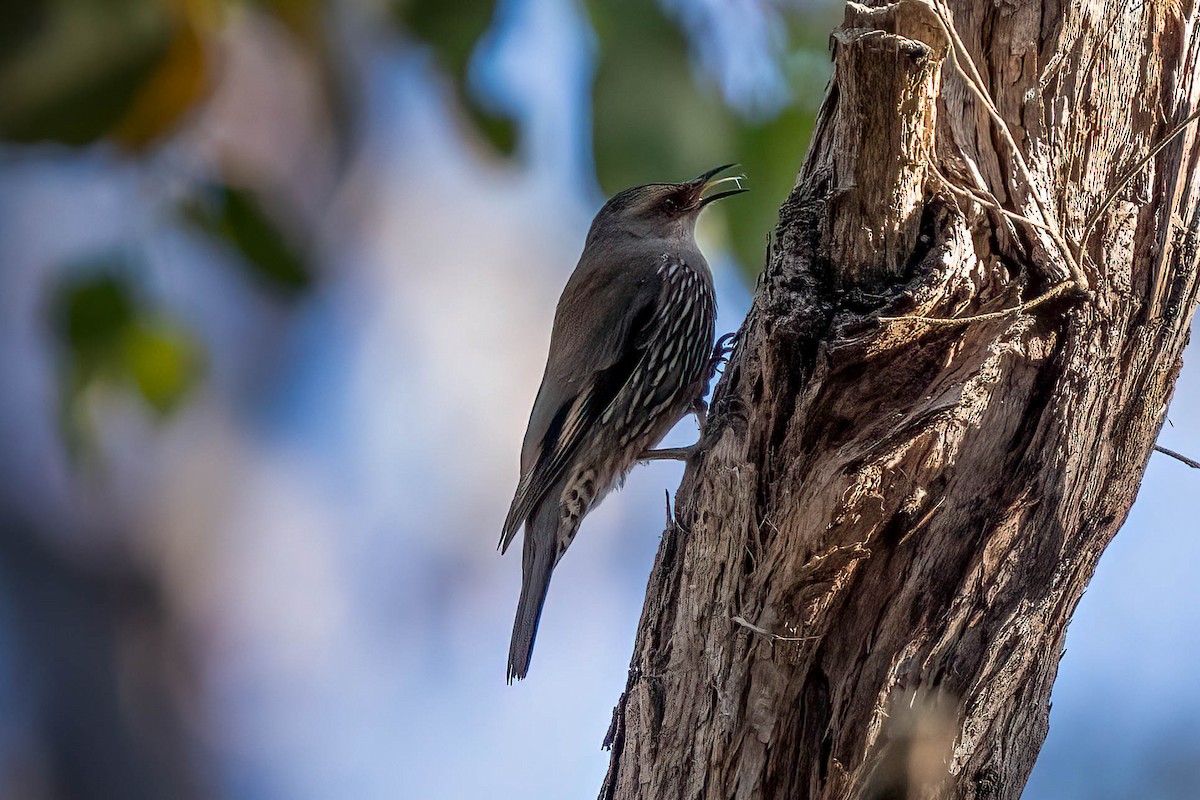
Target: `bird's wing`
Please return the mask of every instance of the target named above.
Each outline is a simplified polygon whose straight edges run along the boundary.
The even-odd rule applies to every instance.
[[[660,321],[661,281],[657,268],[662,261],[631,274],[615,275],[596,270],[577,282],[573,276],[560,302],[552,336],[547,368],[529,423],[522,452],[522,475],[502,532],[500,548],[504,552],[526,518],[561,477],[577,448],[598,425],[606,410],[636,370]]]

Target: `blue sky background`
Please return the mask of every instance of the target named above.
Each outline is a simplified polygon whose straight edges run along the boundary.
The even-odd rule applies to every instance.
[[[664,490],[674,490],[682,470],[672,463],[641,467],[595,512],[555,575],[529,680],[507,687],[503,673],[521,563],[493,549],[515,483],[520,442],[544,361],[553,309],[601,197],[590,159],[591,32],[571,4],[546,0],[505,0],[471,67],[479,90],[516,114],[526,134],[515,162],[497,160],[466,130],[429,52],[372,40],[370,15],[349,15],[348,30],[371,44],[360,53],[368,114],[365,144],[341,184],[325,196],[320,151],[288,137],[288,116],[306,109],[303,85],[291,85],[287,48],[260,22],[242,20],[230,33],[233,64],[248,63],[265,73],[262,87],[222,87],[208,118],[151,164],[130,162],[103,150],[0,150],[0,442],[4,500],[91,549],[112,529],[130,531],[139,553],[160,572],[200,664],[202,702],[193,719],[218,796],[259,800],[518,797],[545,800],[594,796],[608,763],[600,745],[624,682],[644,589],[662,528]],[[1050,735],[1025,796],[1037,800],[1200,797],[1200,692],[1193,676],[1199,656],[1200,473],[1155,455],[1130,520],[1105,555],[1071,626],[1053,698]],[[81,475],[67,460],[56,430],[56,365],[40,320],[46,284],[76,255],[132,243],[144,257],[148,290],[196,329],[208,352],[209,374],[197,397],[166,423],[153,422],[128,397],[98,391],[88,405],[99,421],[104,468]],[[316,231],[328,266],[317,288],[286,314],[243,285],[223,254],[187,232],[162,210],[181,180],[231,140],[251,152],[259,168],[287,171],[303,198],[327,197]],[[0,780],[21,770],[35,732],[12,667],[13,631],[0,610]],[[722,219],[711,214],[698,233],[717,277],[721,330],[734,330],[750,304],[747,284],[724,251]],[[709,70],[773,103],[779,88],[770,66],[737,55],[756,52],[761,40],[734,25]],[[1200,381],[1191,347],[1161,443],[1194,455],[1200,451]],[[276,123],[253,113],[262,92],[282,108]],[[696,435],[690,417],[667,440],[684,445]]]

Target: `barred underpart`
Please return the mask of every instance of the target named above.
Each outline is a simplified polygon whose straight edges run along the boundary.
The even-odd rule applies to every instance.
[[[618,406],[623,406],[624,429],[618,441],[623,448],[635,442],[649,447],[654,441],[642,442],[662,425],[664,413],[671,416],[670,424],[690,406],[702,387],[714,334],[715,298],[707,282],[686,263],[664,257],[664,262],[658,271],[664,282],[655,316],[648,333],[645,353],[631,375],[629,381],[604,415],[605,422]]]

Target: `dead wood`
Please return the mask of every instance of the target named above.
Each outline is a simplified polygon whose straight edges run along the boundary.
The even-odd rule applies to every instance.
[[[613,751],[602,798],[684,798],[1019,797],[1047,731],[1050,694],[1067,625],[1100,556],[1128,514],[1164,418],[1197,300],[1197,204],[1195,127],[1162,144],[1197,106],[1197,12],[1192,3],[951,2],[945,29],[931,5],[906,0],[877,9],[851,4],[833,43],[834,73],[805,164],[786,203],[740,344],[714,396],[703,455],[687,470],[651,576],[630,671],[607,741]],[[1006,311],[964,324],[930,325],[906,319],[975,316]],[[971,88],[972,71],[994,110]]]

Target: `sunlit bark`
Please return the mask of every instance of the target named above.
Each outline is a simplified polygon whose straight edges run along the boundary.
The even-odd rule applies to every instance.
[[[1171,396],[1197,297],[1197,148],[1192,127],[1139,164],[1195,108],[1197,92],[1196,8],[1189,2],[1023,3],[955,0],[949,10],[972,61],[960,56],[929,6],[909,0],[873,11],[853,4],[834,40],[834,74],[805,165],[786,204],[755,300],[711,407],[704,454],[688,468],[651,577],[626,689],[614,714],[605,799],[915,797],[1018,798],[1047,732],[1049,699],[1068,623],[1100,556],[1129,513]],[[995,119],[967,84],[971,61],[1029,167],[1032,189]],[[1012,308],[1054,289],[1053,298],[1030,309],[955,326],[879,317],[964,317]]]

